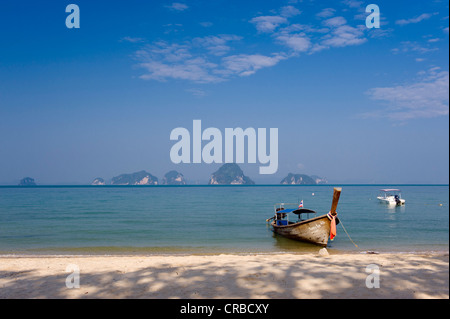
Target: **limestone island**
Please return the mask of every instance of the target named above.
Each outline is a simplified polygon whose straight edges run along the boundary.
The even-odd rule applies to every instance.
[[[18,185],[21,186],[36,186],[35,180],[33,178],[29,177],[24,177],[26,178],[21,179]]]
[[[138,172],[129,174],[123,174],[112,178],[111,183],[111,185],[158,185],[158,178],[147,172],[143,170],[143,171]]]
[[[253,185],[255,184],[253,180],[246,176],[238,165],[234,163],[227,163],[222,166],[215,172],[211,176],[208,185]]]
[[[161,182],[161,185],[186,185],[186,181],[183,174],[180,173],[174,170],[172,170],[164,175],[164,177]]]

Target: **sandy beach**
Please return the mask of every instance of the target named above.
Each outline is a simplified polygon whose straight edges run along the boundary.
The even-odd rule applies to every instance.
[[[269,298],[289,299],[298,298],[322,298],[326,299],[343,298],[361,298],[365,299],[380,298],[449,298],[449,260],[448,253],[422,254],[340,254],[325,256],[314,254],[203,255],[143,256],[0,256],[0,298],[158,298],[162,299],[175,298],[240,299]],[[79,272],[79,288],[67,288],[66,282],[73,287],[78,268]]]

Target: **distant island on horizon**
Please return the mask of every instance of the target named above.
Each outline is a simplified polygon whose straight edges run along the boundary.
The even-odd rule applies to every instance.
[[[245,174],[238,164],[232,163],[226,163],[210,175],[209,179],[202,182],[187,180],[183,174],[175,170],[168,171],[161,180],[159,178],[144,170],[132,173],[126,173],[115,176],[110,179],[105,179],[101,177],[94,178],[91,182],[84,184],[79,183],[75,184],[43,184],[39,185],[33,177],[23,177],[16,186],[23,187],[46,186],[192,186],[237,185],[338,185],[393,185],[448,185],[448,183],[385,183],[363,182],[334,182],[330,183],[326,178],[315,175],[311,175],[295,173],[289,173],[278,183],[257,183]],[[10,184],[0,185],[1,186],[15,186]]]
[[[246,176],[238,164],[232,163],[226,163],[220,167],[217,171],[211,174],[209,180],[206,184],[188,183],[183,174],[175,170],[170,171],[160,180],[155,176],[144,170],[138,172],[121,174],[112,178],[109,184],[103,177],[96,177],[87,185],[96,186],[105,186],[109,185],[126,186],[171,185],[257,185],[250,177]],[[315,185],[328,184],[327,179],[315,175],[297,174],[290,173],[278,183],[272,185]],[[25,177],[20,182],[18,186],[38,186],[32,177]]]

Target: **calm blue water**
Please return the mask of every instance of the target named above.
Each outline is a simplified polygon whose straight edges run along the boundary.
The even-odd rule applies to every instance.
[[[303,199],[305,208],[316,210],[320,214],[327,213],[331,205],[333,186],[271,186],[193,187],[38,187],[32,188],[0,187],[0,253],[36,254],[98,254],[185,253],[270,252],[301,252],[318,251],[317,246],[298,242],[283,238],[272,233],[264,219],[273,216],[273,204],[280,202],[297,202]],[[337,238],[329,244],[329,249],[338,251],[449,251],[449,186],[401,186],[403,198],[407,201],[406,206],[389,208],[376,200],[380,186],[344,186],[338,208],[338,213],[343,225],[359,248],[355,247],[344,232],[341,225],[337,225]]]

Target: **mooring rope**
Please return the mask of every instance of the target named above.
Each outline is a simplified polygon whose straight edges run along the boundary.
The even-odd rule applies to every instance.
[[[343,229],[352,243],[354,244],[356,248],[359,248],[357,244],[353,241],[348,233],[345,228],[341,220],[340,219],[340,223]]]

